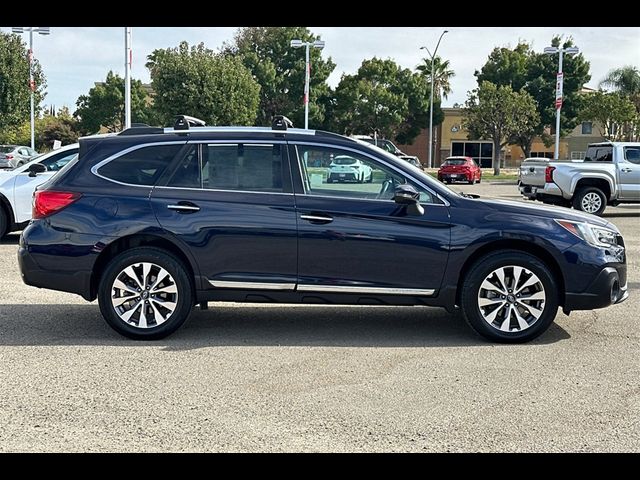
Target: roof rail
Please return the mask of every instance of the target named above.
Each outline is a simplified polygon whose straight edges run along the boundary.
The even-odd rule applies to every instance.
[[[152,127],[146,124],[137,123],[133,123],[131,127],[124,130],[116,135],[123,136],[135,135],[154,134],[159,134],[164,133],[164,129],[160,127]]]
[[[174,130],[189,130],[193,126],[205,126],[206,122],[202,120],[197,118],[184,115],[177,115],[174,125]]]
[[[282,130],[286,131],[289,128],[293,128],[293,122],[285,116],[281,115],[277,115],[273,117],[272,124],[272,130]]]

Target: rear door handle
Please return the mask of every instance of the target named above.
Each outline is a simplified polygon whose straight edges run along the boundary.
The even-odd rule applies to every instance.
[[[628,173],[632,172],[632,169],[630,168],[623,168],[622,167],[621,172]]]
[[[329,216],[321,215],[301,215],[300,218],[304,220],[306,220],[312,223],[321,224],[331,223],[333,220],[333,218]]]
[[[168,209],[176,211],[180,213],[194,213],[200,211],[200,207],[192,202],[178,202],[178,204],[173,204],[167,205]]]

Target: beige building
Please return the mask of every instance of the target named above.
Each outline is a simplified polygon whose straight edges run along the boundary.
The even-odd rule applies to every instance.
[[[463,155],[473,157],[484,169],[492,166],[494,156],[492,140],[468,140],[468,133],[462,126],[462,108],[443,108],[444,119],[442,124],[434,128],[434,139],[436,146],[433,162],[433,167],[438,167],[449,156],[456,156]],[[560,139],[560,158],[584,159],[587,144],[605,140],[600,134],[600,130],[591,122],[584,122],[577,125],[569,135]],[[400,149],[410,155],[416,155],[425,166],[428,161],[427,149],[428,141],[426,128],[418,136],[412,145],[397,145]],[[516,145],[508,145],[502,148],[503,167],[517,167],[525,157],[522,149]],[[539,137],[532,142],[531,156],[553,158],[554,144],[547,148]]]

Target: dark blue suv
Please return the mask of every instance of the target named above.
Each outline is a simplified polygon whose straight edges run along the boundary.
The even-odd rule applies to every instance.
[[[561,306],[565,312],[606,307],[627,299],[625,244],[616,227],[604,219],[558,207],[543,207],[458,194],[406,162],[368,143],[331,133],[291,128],[283,117],[276,118],[273,128],[205,127],[189,117],[180,117],[173,128],[136,127],[111,136],[81,138],[79,157],[35,192],[33,218],[20,239],[19,261],[23,279],[27,285],[75,293],[90,301],[97,298],[105,320],[119,333],[135,339],[157,339],[171,334],[186,320],[193,306],[210,301],[385,305],[430,305],[460,312],[481,336],[499,342],[524,342],[545,332]],[[337,156],[354,158],[353,167],[371,169],[370,182],[327,183],[327,170]]]

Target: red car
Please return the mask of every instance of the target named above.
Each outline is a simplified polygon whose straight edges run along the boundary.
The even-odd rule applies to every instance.
[[[454,181],[464,181],[470,184],[479,183],[481,182],[482,172],[480,168],[474,160],[470,157],[458,156],[460,157],[448,157],[438,171],[437,176],[438,180],[443,181],[449,184]]]

